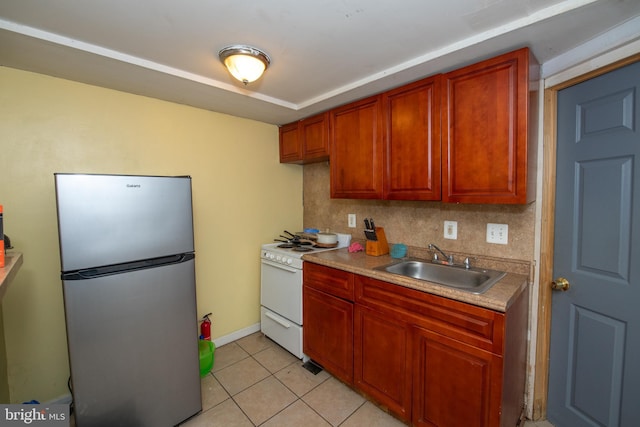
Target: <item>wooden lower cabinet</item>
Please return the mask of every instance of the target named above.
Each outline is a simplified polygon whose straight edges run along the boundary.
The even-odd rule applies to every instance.
[[[337,377],[348,383],[353,383],[353,303],[341,299],[320,291],[305,286],[303,299],[304,327],[304,337],[303,352]]]
[[[355,308],[354,357],[354,382],[355,386],[406,421],[410,421],[411,415],[411,373],[408,347],[411,328],[407,323],[393,318],[387,314],[361,306],[357,304]]]
[[[523,410],[526,367],[526,350],[528,291],[523,291],[505,313],[498,312],[336,269],[314,265],[304,288],[304,352],[331,373],[354,387],[400,418],[414,426],[447,427],[469,426],[480,427],[504,427],[516,425]],[[340,287],[340,283],[353,285],[353,302],[327,294],[326,290]],[[324,291],[312,288],[324,276],[335,285]]]
[[[414,327],[412,331],[412,350],[413,362],[411,367],[413,372],[413,426],[424,426],[455,427],[462,426],[500,426],[500,415],[499,411],[502,386],[502,358],[496,355],[422,328]]]

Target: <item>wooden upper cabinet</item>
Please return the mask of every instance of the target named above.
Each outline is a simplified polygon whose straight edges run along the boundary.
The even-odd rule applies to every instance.
[[[300,121],[299,125],[303,151],[303,158],[305,163],[312,162],[323,161],[329,159],[329,113],[327,112]]]
[[[280,163],[293,163],[302,164],[323,161],[329,159],[329,113],[325,112],[296,122],[281,126],[279,131],[280,149]]]
[[[303,159],[303,153],[302,146],[299,134],[299,129],[298,122],[280,126],[279,133],[279,145],[280,163],[301,163]]]
[[[381,100],[381,96],[374,96],[335,109],[330,111],[330,192],[332,198],[373,199],[381,198],[383,193],[383,134]]]
[[[528,49],[524,48],[441,75],[430,77],[280,128],[280,162],[305,163],[330,159],[330,198],[406,200],[440,200],[451,203],[524,204],[535,200],[538,82],[539,65]]]
[[[444,105],[442,131],[443,150],[442,155],[443,174],[442,187],[442,202],[512,204],[522,204],[535,200],[535,133],[537,126],[535,120],[537,108],[530,106],[530,100],[535,103],[537,99],[537,87],[529,87],[531,66],[531,77],[537,77],[537,63],[526,47],[476,64],[453,71],[444,75]]]
[[[441,74],[390,91],[383,94],[385,133],[385,154],[384,199],[397,200],[441,200],[441,136],[440,132]]]

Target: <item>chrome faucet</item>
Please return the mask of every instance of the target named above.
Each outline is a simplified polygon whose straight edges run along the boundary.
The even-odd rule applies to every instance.
[[[448,255],[444,252],[437,246],[434,244],[429,244],[428,247],[431,250],[435,250],[441,253],[446,259],[446,261],[443,261],[439,260],[438,255],[437,253],[434,253],[433,261],[442,264],[453,265],[454,263],[454,259],[453,255]]]

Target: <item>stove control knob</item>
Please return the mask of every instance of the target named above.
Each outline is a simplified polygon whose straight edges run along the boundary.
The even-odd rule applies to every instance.
[[[281,262],[282,258],[280,255],[277,255],[276,257],[276,261],[279,262]]]
[[[292,259],[290,258],[289,257],[286,261],[288,265],[291,265],[292,263]]]
[[[273,260],[275,257],[276,256],[272,253],[269,253],[268,255],[269,259]]]

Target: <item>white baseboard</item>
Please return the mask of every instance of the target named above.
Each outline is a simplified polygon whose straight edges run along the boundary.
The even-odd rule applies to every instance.
[[[244,337],[252,334],[256,332],[260,331],[260,322],[250,326],[221,337],[214,339],[213,341],[216,347],[216,348],[232,342]]]

